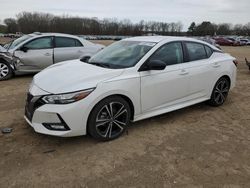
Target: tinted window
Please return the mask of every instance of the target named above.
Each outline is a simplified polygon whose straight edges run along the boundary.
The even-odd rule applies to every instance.
[[[57,48],[68,47],[79,47],[83,45],[77,40],[72,38],[60,37],[56,37],[55,39],[55,43]]]
[[[177,42],[173,43],[170,43],[163,46],[153,54],[150,58],[150,60],[160,60],[166,63],[166,65],[171,65],[181,63],[183,62],[183,56],[182,47],[181,43]]]
[[[204,59],[208,58],[207,57],[207,56],[204,45],[203,44],[195,43],[186,43],[187,51],[188,51],[189,59],[190,61],[194,61]]]
[[[29,48],[30,49],[47,49],[52,48],[52,38],[50,37],[42,37],[44,38],[40,38],[30,41],[32,42],[28,42],[26,45],[25,43],[25,47]]]
[[[205,45],[205,49],[208,57],[210,57],[213,53],[213,51],[210,47],[206,46]]]

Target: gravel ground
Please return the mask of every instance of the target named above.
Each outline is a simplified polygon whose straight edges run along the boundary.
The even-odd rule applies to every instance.
[[[203,103],[190,107],[132,124],[127,133],[120,138],[110,142],[98,142],[87,136],[71,138],[60,138],[36,134],[23,118],[26,91],[33,76],[22,76],[6,81],[0,82],[0,128],[7,127],[12,127],[14,131],[10,134],[0,134],[0,187],[111,187],[214,187],[250,187],[250,73],[243,63],[243,59],[246,55],[250,60],[250,47],[228,47],[223,49],[231,53],[241,61],[238,70],[237,86],[230,94],[227,101],[222,107],[214,108]]]

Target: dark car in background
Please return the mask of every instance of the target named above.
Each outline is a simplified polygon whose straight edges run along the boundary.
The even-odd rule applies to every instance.
[[[234,42],[232,40],[226,39],[228,38],[218,37],[220,38],[215,38],[213,39],[217,42],[216,43],[222,46],[234,46]]]

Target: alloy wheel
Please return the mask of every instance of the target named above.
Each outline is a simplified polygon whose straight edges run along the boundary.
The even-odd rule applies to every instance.
[[[215,98],[214,99],[217,104],[223,104],[225,101],[229,91],[229,83],[225,80],[224,79],[219,82],[218,83],[216,86],[214,93]]]
[[[100,111],[98,113],[96,117],[96,119],[95,126],[98,133],[98,134],[104,138],[111,138],[115,137],[121,133],[122,131],[123,133],[124,128],[127,124],[129,116],[127,110],[123,104],[118,102],[110,102],[102,107]]]
[[[6,64],[2,63],[0,63],[0,78],[3,78],[7,76],[9,72],[9,68]]]

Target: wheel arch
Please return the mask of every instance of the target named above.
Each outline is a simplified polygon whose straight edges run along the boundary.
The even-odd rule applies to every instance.
[[[231,79],[228,75],[224,75],[222,76],[218,79],[217,79],[216,83],[219,79],[223,78],[225,78],[229,81],[229,85],[231,89]]]
[[[130,98],[126,95],[124,94],[120,94],[121,93],[117,94],[111,94],[102,98],[95,103],[95,104],[90,111],[88,115],[88,120],[93,110],[96,106],[98,104],[102,101],[108,98],[117,96],[122,98],[127,102],[128,102],[131,112],[131,120],[135,119],[134,118],[135,109],[134,104]]]

